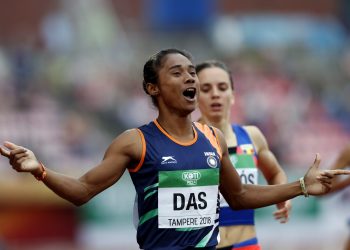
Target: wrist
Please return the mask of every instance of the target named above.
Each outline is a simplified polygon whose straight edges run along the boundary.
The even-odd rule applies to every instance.
[[[39,168],[38,168],[32,172],[31,172],[34,177],[39,181],[43,181],[45,179],[46,175],[47,175],[45,165],[44,167],[43,163],[39,162]]]
[[[303,195],[306,197],[310,196],[309,195],[305,184],[304,177],[301,177],[299,180],[300,187]]]

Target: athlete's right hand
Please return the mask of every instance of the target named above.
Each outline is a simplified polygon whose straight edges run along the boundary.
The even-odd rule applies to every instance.
[[[13,169],[14,169],[18,172],[30,172],[34,174],[39,171],[40,171],[41,167],[40,163],[39,163],[34,154],[32,151],[21,146],[19,146],[13,143],[9,142],[5,141],[7,142],[4,142],[4,147],[0,147],[0,152],[1,154],[9,159],[9,162]]]

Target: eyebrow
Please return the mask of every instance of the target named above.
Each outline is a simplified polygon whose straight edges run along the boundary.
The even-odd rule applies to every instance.
[[[215,83],[205,82],[200,82],[201,87],[203,85],[219,85],[217,86],[222,85],[224,84],[225,85],[230,85],[230,83],[226,82],[219,82]]]
[[[169,67],[168,71],[169,69],[169,71],[176,68],[180,68],[183,66],[181,65],[174,65],[170,67]],[[188,65],[189,68],[194,69],[195,69],[195,66],[193,65]]]

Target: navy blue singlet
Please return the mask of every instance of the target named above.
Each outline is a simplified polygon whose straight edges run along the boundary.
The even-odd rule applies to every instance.
[[[208,126],[193,122],[194,139],[187,143],[180,143],[170,136],[156,121],[138,128],[143,144],[143,153],[140,163],[133,169],[128,169],[137,193],[137,211],[138,215],[137,236],[137,241],[141,249],[154,250],[214,249],[217,244],[218,230],[219,195],[218,190],[221,155],[221,150],[214,131]]]

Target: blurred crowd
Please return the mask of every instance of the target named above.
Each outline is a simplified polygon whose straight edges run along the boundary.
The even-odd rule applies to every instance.
[[[55,168],[70,168],[82,164],[75,161],[96,162],[110,141],[123,129],[140,125],[155,117],[147,96],[142,91],[142,66],[146,58],[160,48],[174,46],[186,49],[194,55],[195,60],[215,58],[225,61],[231,66],[236,87],[237,104],[232,115],[234,122],[257,124],[267,136],[273,150],[287,167],[297,167],[308,162],[316,151],[330,158],[349,140],[350,122],[350,84],[350,50],[348,35],[340,23],[333,19],[325,20],[311,17],[266,16],[236,17],[220,16],[207,27],[198,32],[189,31],[184,40],[185,31],[138,30],[137,26],[123,27],[107,2],[99,4],[93,0],[74,4],[62,3],[59,8],[42,16],[38,34],[22,33],[0,45],[0,97],[2,101],[0,108],[0,137],[33,147],[41,157]],[[269,26],[274,20],[278,23],[283,19],[286,25],[272,25],[277,39],[261,34],[260,27],[264,23]],[[300,35],[284,35],[286,27],[292,34],[298,31]],[[294,26],[287,23],[294,20]],[[309,35],[317,32],[323,35]]]

